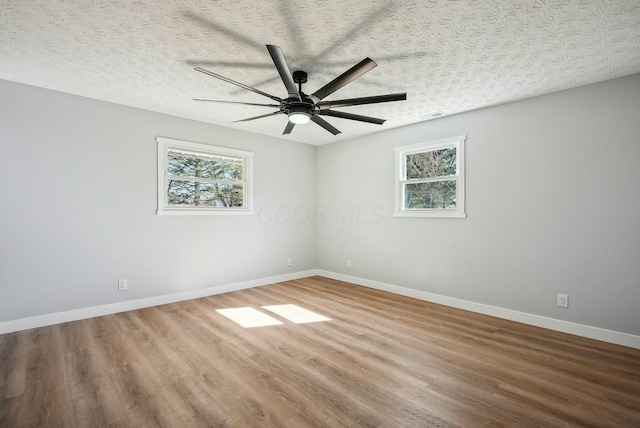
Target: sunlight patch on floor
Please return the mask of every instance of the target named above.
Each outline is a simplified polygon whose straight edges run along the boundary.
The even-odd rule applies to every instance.
[[[285,304],[281,305],[262,306],[262,308],[272,312],[296,324],[316,322],[326,321],[330,321],[331,319],[318,314],[294,304]]]
[[[281,325],[283,323],[272,317],[256,309],[249,307],[218,309],[215,311],[235,322],[243,327],[247,328],[256,327],[276,325]]]

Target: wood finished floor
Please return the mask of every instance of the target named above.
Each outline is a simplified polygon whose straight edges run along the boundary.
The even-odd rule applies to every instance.
[[[315,277],[199,299],[9,334],[0,335],[0,427],[46,426],[61,427],[227,426],[232,427],[419,427],[548,426],[640,427],[640,350],[617,346],[423,302],[320,277]],[[325,322],[296,324],[274,315],[284,324],[270,327],[243,328],[218,313],[214,309],[271,305],[292,303],[332,319]]]

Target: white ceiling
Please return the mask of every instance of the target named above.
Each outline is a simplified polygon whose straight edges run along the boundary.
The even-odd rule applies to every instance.
[[[420,116],[439,111],[448,115],[640,72],[640,0],[394,0],[375,2],[368,0],[253,0],[0,0],[0,78],[263,134],[319,145],[420,121]],[[197,65],[282,98],[287,94],[264,44],[274,44],[282,47],[291,70],[303,69],[309,73],[309,81],[302,89],[311,93],[367,56],[376,61],[379,66],[326,99],[340,99],[407,91],[408,101],[346,108],[341,110],[388,119],[382,126],[330,117],[326,119],[343,132],[336,137],[313,123],[296,127],[290,136],[281,136],[287,120],[284,115],[235,124],[231,121],[268,113],[275,109],[196,102],[191,98],[209,98],[271,104],[269,99],[192,70]]]

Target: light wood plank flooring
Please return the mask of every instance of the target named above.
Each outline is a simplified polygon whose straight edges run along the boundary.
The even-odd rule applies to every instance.
[[[154,427],[224,427],[422,427],[545,426],[640,427],[640,350],[599,342],[423,302],[320,277],[315,277],[200,299],[9,334],[0,335],[0,427],[50,426],[55,427]],[[332,319],[324,322],[297,324],[275,315],[283,324],[265,327],[244,328],[214,311],[223,308],[252,307],[267,313],[261,305],[294,304]]]

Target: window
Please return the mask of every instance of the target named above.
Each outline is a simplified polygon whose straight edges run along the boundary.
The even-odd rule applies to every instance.
[[[171,214],[252,214],[251,180],[253,152],[244,151],[164,138],[157,136],[158,150],[158,215]]]
[[[396,148],[396,203],[395,216],[412,217],[466,217],[464,206],[464,143],[467,136],[460,136],[441,140]]]

